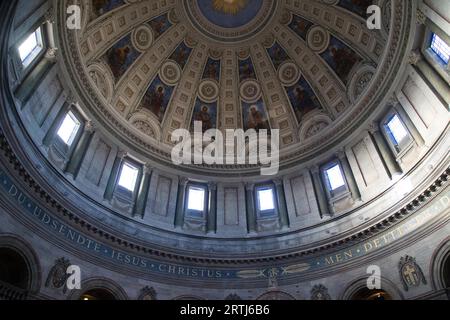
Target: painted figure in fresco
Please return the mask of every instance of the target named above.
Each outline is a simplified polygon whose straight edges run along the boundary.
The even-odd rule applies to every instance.
[[[241,71],[241,79],[253,78],[254,73],[250,64],[247,60],[245,63],[243,63]]]
[[[275,46],[273,53],[273,62],[276,67],[277,67],[282,64],[285,60],[286,58],[285,54],[281,48],[280,46]]]
[[[217,77],[217,72],[216,65],[213,63],[211,63],[207,65],[206,74],[207,78],[216,79]]]
[[[159,37],[164,31],[165,27],[165,23],[162,19],[159,19],[155,20],[150,22],[150,23],[155,35],[155,38]]]
[[[97,14],[102,14],[104,9],[105,5],[108,4],[109,0],[93,0],[93,5],[95,12],[99,13]]]
[[[173,59],[177,62],[182,66],[184,66],[184,64],[186,61],[189,55],[189,49],[185,47],[180,47],[174,54]]]
[[[108,61],[110,66],[113,73],[116,78],[120,76],[123,67],[126,63],[128,56],[131,52],[131,48],[127,45],[125,46],[111,49],[109,52],[108,57]]]
[[[299,19],[293,27],[299,34],[306,35],[306,34],[308,27],[308,23],[306,21]]]
[[[248,121],[247,125],[249,129],[254,129],[257,131],[265,129],[268,130],[268,124],[263,115],[258,109],[256,105],[252,105],[249,110]]]
[[[163,111],[164,97],[164,89],[162,86],[158,86],[155,91],[145,97],[144,106],[145,106],[152,112],[161,120],[161,115]]]
[[[345,47],[339,48],[335,46],[330,47],[330,52],[336,66],[336,73],[342,78],[346,78],[353,67],[359,60],[358,58],[352,51]]]
[[[212,118],[209,112],[209,108],[205,105],[204,104],[201,108],[201,110],[195,114],[194,119],[195,121],[199,121],[202,122],[202,129],[203,133],[213,128],[212,119]]]
[[[298,118],[300,120],[308,113],[312,111],[316,108],[317,104],[316,100],[315,102],[316,97],[309,94],[307,92],[303,87],[299,85],[294,90],[294,108]]]

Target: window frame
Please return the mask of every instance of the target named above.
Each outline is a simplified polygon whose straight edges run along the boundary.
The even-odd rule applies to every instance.
[[[34,31],[27,32],[25,36],[23,36],[17,44],[15,49],[17,56],[18,63],[23,72],[26,72],[34,68],[34,67],[41,59],[45,54],[48,47],[47,40],[47,36],[46,31],[43,24],[40,24],[30,29]],[[36,51],[36,46],[24,60],[22,60],[19,49],[20,47],[31,35],[36,33],[37,32],[39,36],[37,39],[38,46],[40,49]]]
[[[68,111],[64,116],[61,123],[60,124],[56,133],[57,137],[69,148],[73,145],[82,125],[81,121],[80,120],[75,114],[72,110],[68,110]],[[76,131],[72,131],[71,136],[70,136],[68,141],[64,141],[62,137],[60,136],[59,132],[60,132],[65,121],[69,116],[76,124]]]
[[[257,185],[255,188],[255,202],[256,202],[255,206],[257,214],[257,219],[262,220],[278,218],[278,211],[277,198],[276,189],[274,185],[270,183],[266,183],[266,184]],[[259,195],[261,191],[267,191],[265,190],[270,190],[272,191],[272,195],[274,207],[273,209],[265,210],[261,210],[260,202],[260,198]]]
[[[57,128],[54,132],[54,145],[59,152],[66,157],[69,157],[70,155],[76,147],[83,132],[85,127],[85,121],[80,112],[73,106],[65,111],[62,115],[57,124]],[[59,131],[66,117],[71,112],[77,120],[80,124],[80,125],[70,145],[66,144],[58,134]]]
[[[200,220],[202,221],[206,219],[207,213],[209,209],[210,200],[210,196],[208,188],[206,185],[199,183],[192,182],[187,184],[185,194],[186,192],[185,201],[185,216],[189,219]],[[204,193],[204,200],[203,211],[196,210],[192,209],[190,209],[188,205],[189,205],[190,191],[192,189],[199,189],[203,191]]]
[[[139,186],[142,179],[143,171],[143,167],[140,163],[128,157],[123,159],[122,158],[117,174],[115,184],[115,194],[118,195],[125,200],[129,201],[133,201],[139,190]],[[138,174],[136,180],[134,190],[130,190],[127,188],[120,185],[119,184],[124,165],[128,165],[138,170]]]
[[[321,167],[321,175],[324,186],[329,199],[332,199],[348,194],[350,191],[348,184],[348,180],[343,169],[342,162],[338,159],[330,161]],[[327,172],[338,165],[344,182],[345,184],[335,189],[332,189],[330,180]]]
[[[432,41],[435,34],[443,41],[448,45],[450,45],[450,36],[446,35],[436,24],[429,19],[427,21],[424,40],[422,46],[421,51],[425,59],[438,74],[450,85],[450,62],[446,64],[442,59],[431,47]]]
[[[390,110],[382,120],[380,123],[380,128],[382,132],[384,137],[393,153],[398,158],[400,157],[410,149],[414,142],[414,139],[406,123],[403,119],[401,115],[395,110]],[[403,141],[398,142],[393,135],[389,129],[388,125],[394,117],[397,117],[403,126],[407,133],[407,137],[402,140]]]

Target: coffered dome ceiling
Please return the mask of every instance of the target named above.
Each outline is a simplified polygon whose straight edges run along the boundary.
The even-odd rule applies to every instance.
[[[400,2],[391,8],[391,1],[378,0],[374,2],[383,7],[384,23],[381,30],[367,30],[365,9],[374,1],[326,0],[321,1],[221,0],[170,0],[152,1],[120,0],[88,1],[81,1],[84,19],[81,32],[68,31],[62,23],[60,33],[61,50],[75,87],[74,91],[99,124],[137,153],[170,165],[171,133],[178,128],[193,129],[193,121],[203,120],[203,129],[280,129],[280,140],[282,168],[313,157],[336,144],[363,122],[386,95],[388,84],[396,74],[395,59],[401,49],[402,8]],[[231,168],[210,166],[201,168],[217,174]],[[256,168],[240,166],[230,174],[242,174],[242,169],[251,172]],[[65,1],[61,1],[61,17],[65,15]],[[258,117],[252,116],[252,112],[257,112]]]

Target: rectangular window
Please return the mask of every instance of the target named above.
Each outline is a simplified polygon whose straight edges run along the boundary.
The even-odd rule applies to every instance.
[[[203,212],[205,208],[205,200],[206,192],[204,188],[191,186],[188,190],[188,204],[187,206],[188,210],[196,211],[199,212]]]
[[[71,146],[75,139],[79,129],[80,129],[81,124],[79,120],[77,118],[72,111],[69,111],[65,117],[57,133],[57,134],[67,146]]]
[[[408,139],[408,132],[404,125],[397,114],[393,115],[388,121],[385,126],[386,130],[392,141],[396,146],[399,146],[407,137]]]
[[[263,212],[267,211],[271,211],[275,210],[274,193],[272,188],[265,188],[263,189],[258,189],[257,192],[258,201],[259,211]]]
[[[124,162],[122,166],[122,167],[119,178],[118,185],[128,191],[133,192],[135,191],[137,181],[139,173],[139,169],[134,166],[128,162]]]
[[[344,177],[341,168],[339,164],[337,164],[332,167],[326,170],[325,173],[330,187],[330,191],[334,191],[346,185]]]
[[[18,50],[21,61],[23,66],[26,67],[30,65],[43,49],[43,42],[41,29],[40,27],[31,34],[19,45]]]
[[[450,46],[443,41],[437,34],[433,34],[431,44],[431,48],[433,51],[435,53],[443,60],[445,64],[449,64],[450,50]]]

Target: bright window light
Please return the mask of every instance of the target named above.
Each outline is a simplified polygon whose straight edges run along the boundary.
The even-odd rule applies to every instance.
[[[203,212],[204,211],[205,201],[205,191],[203,188],[195,187],[191,187],[189,188],[188,201],[188,210],[199,211]]]
[[[449,63],[450,51],[450,46],[443,41],[438,35],[434,34],[433,35],[433,36],[431,44],[431,49],[447,64]]]
[[[397,145],[399,145],[408,135],[408,133],[405,127],[402,122],[398,116],[399,115],[394,115],[388,122],[386,125],[389,132],[391,136],[394,141],[393,142]]]
[[[74,114],[71,111],[67,113],[67,114],[57,133],[58,135],[66,145],[71,146],[76,136],[81,125],[79,121]]]
[[[336,165],[331,168],[325,171],[329,182],[330,183],[331,191],[333,191],[343,186],[345,186],[345,182],[344,177],[341,170],[340,165]]]
[[[43,44],[42,40],[41,29],[39,28],[30,35],[19,45],[18,49],[19,55],[23,65],[26,67],[36,58],[43,48]]]
[[[273,190],[271,189],[260,189],[262,190],[258,190],[258,195],[259,207],[260,211],[267,211],[274,210],[275,208]]]
[[[118,183],[119,186],[124,188],[129,191],[134,192],[136,185],[138,177],[139,171],[140,170],[129,163],[125,162],[122,167],[120,174],[120,177]]]

